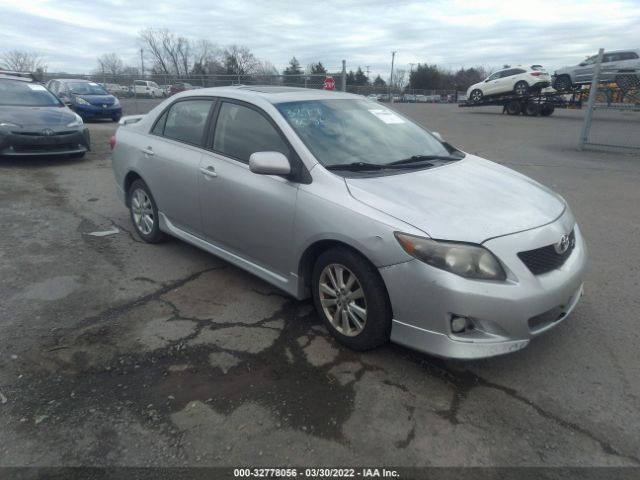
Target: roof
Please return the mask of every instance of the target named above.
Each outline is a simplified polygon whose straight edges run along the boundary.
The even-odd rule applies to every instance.
[[[5,70],[0,70],[0,78],[6,79],[17,80],[28,82],[36,82],[38,81],[32,73],[28,72],[21,72]]]
[[[215,87],[192,90],[178,94],[182,96],[200,95],[208,93],[212,95],[228,95],[237,98],[259,98],[273,104],[295,101],[339,99],[362,99],[362,96],[353,94],[336,91],[330,91],[319,89],[315,89],[291,87],[251,85],[253,86],[239,85],[241,86]]]

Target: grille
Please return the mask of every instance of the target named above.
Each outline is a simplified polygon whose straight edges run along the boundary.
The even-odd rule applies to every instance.
[[[12,131],[12,134],[16,135],[29,136],[43,136],[42,131],[37,132],[33,131]],[[76,132],[72,130],[70,131],[63,131],[53,132],[50,136],[67,135],[71,134],[76,133]]]
[[[78,144],[58,144],[56,145],[14,145],[13,150],[18,153],[29,153],[52,152],[60,152],[78,149]]]
[[[569,247],[566,252],[560,254],[556,252],[554,245],[550,245],[536,249],[518,253],[518,256],[522,261],[534,275],[538,275],[546,273],[558,268],[563,265],[572,252],[575,246],[575,232],[572,231],[569,236]]]

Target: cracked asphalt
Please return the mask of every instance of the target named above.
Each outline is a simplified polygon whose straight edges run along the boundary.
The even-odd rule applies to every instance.
[[[582,112],[558,111],[550,118],[506,117],[497,107],[470,111],[451,105],[401,105],[396,107],[463,149],[507,165],[537,179],[562,194],[572,206],[589,245],[590,262],[585,295],[570,319],[513,355],[466,363],[446,362],[390,344],[366,354],[349,351],[331,340],[309,303],[294,301],[251,275],[176,239],[160,245],[144,245],[132,232],[127,210],[116,198],[107,146],[113,124],[91,123],[93,150],[85,159],[1,161],[0,192],[0,466],[284,466],[288,465],[499,466],[640,466],[640,354],[638,328],[640,269],[640,155],[575,151]],[[621,129],[638,127],[638,115],[600,124],[599,128]],[[88,235],[115,228],[120,232],[102,237]]]

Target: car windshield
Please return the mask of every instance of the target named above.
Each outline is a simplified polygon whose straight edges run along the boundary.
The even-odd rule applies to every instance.
[[[108,95],[108,93],[104,88],[99,85],[95,83],[89,82],[76,82],[72,83],[67,84],[70,91],[75,94],[82,95]]]
[[[385,165],[414,157],[438,156],[449,157],[450,153],[441,142],[429,133],[390,109],[368,100],[350,99],[336,99],[288,102],[277,104],[278,109],[319,162],[325,166],[346,165],[359,162],[376,165]]]
[[[35,83],[30,83],[21,81],[9,80],[0,80],[0,105],[7,106],[33,106],[37,107],[52,106],[62,106],[60,101],[42,85]]]

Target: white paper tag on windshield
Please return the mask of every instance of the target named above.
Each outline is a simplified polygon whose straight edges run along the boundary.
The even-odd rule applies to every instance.
[[[31,90],[46,91],[46,89],[44,86],[37,84],[27,84],[28,86]]]
[[[403,119],[389,110],[383,109],[370,109],[369,112],[378,118],[382,121],[387,124],[400,124],[405,123]]]

